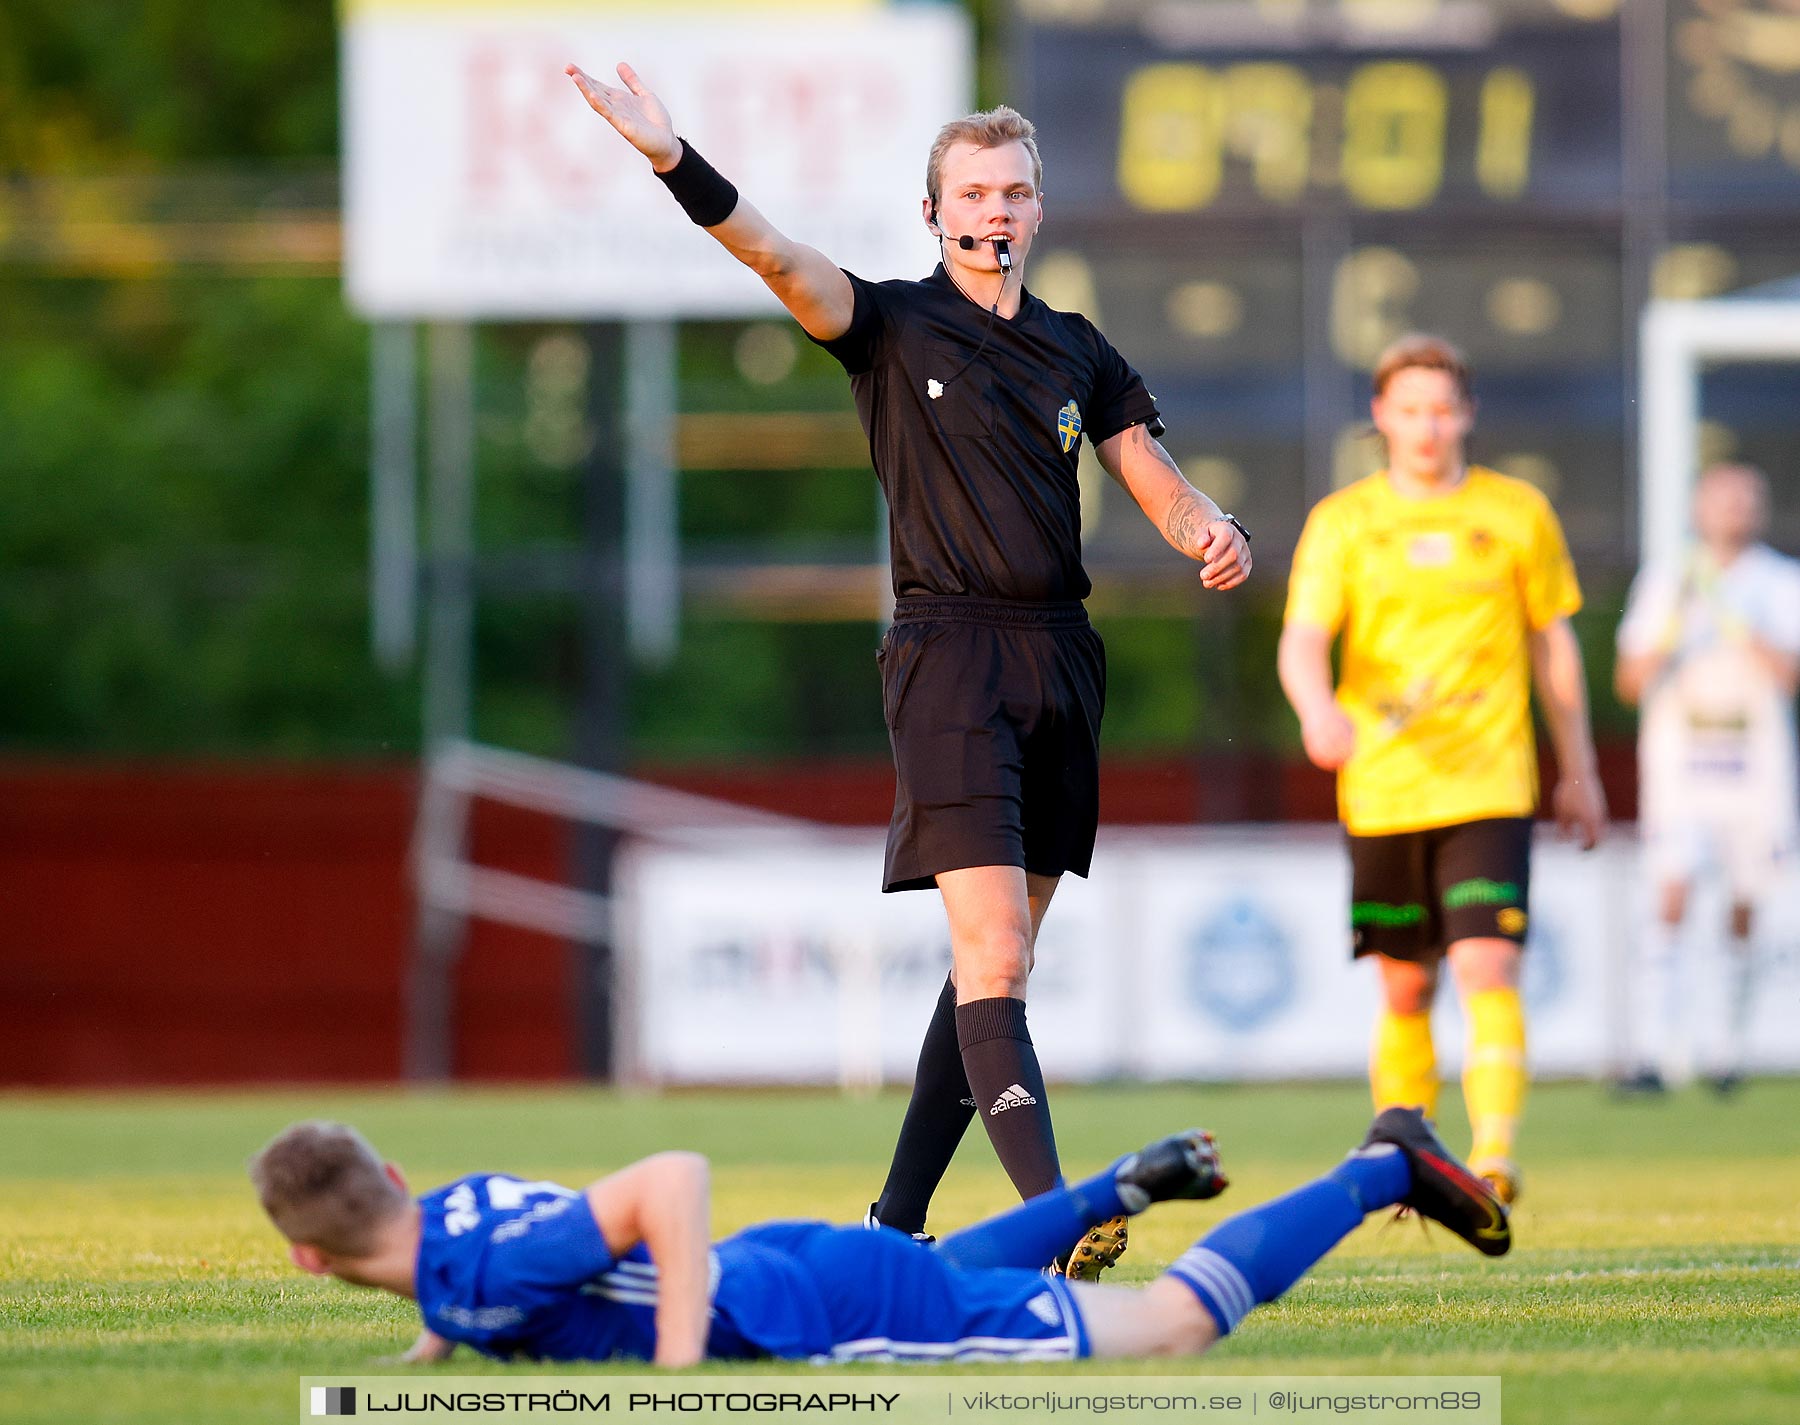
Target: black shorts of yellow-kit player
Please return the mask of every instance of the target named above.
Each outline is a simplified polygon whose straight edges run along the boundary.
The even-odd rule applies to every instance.
[[[888,839],[883,889],[889,891],[930,888],[939,872],[988,865],[1014,865],[1040,875],[1088,874],[1098,822],[1098,743],[1105,691],[1104,647],[1079,603],[1038,604],[968,598],[910,597],[901,600],[880,652],[884,709],[896,766],[896,801]]]
[[[1354,956],[1378,954],[1393,958],[1428,962],[1440,957],[1449,945],[1470,938],[1501,938],[1523,944],[1527,935],[1532,818],[1508,816],[1393,834],[1348,837],[1352,864],[1351,917]]]

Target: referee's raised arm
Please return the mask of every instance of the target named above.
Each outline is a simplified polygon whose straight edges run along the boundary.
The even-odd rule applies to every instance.
[[[573,63],[564,67],[592,108],[645,157],[688,215],[745,265],[758,274],[809,335],[825,341],[841,336],[850,328],[854,312],[854,292],[846,275],[825,255],[782,234],[692,147],[677,135],[667,109],[627,63],[619,63],[617,72],[624,90],[597,81]]]

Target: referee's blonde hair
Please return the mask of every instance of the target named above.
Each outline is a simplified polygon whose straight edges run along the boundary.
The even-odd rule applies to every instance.
[[[969,143],[984,149],[1017,142],[1023,145],[1032,162],[1034,190],[1042,190],[1042,162],[1035,139],[1035,125],[1006,104],[991,109],[974,113],[947,123],[940,129],[929,152],[926,174],[927,194],[934,207],[940,201],[943,161],[950,147],[959,143]]]

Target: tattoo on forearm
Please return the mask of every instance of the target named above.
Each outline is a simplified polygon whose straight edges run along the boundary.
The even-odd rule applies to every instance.
[[[1208,524],[1222,517],[1220,509],[1213,501],[1187,483],[1178,465],[1158,440],[1141,425],[1132,428],[1128,438],[1141,452],[1157,460],[1179,479],[1186,488],[1175,500],[1165,516],[1163,532],[1170,544],[1188,557],[1198,559],[1209,543]]]
[[[1211,504],[1193,492],[1179,497],[1169,510],[1165,523],[1165,535],[1172,545],[1191,558],[1198,558],[1209,542],[1207,526],[1217,515],[1207,507]]]

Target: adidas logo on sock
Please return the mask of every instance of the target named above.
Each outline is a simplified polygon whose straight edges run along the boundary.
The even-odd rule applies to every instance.
[[[1039,1101],[1020,1085],[1016,1083],[1001,1093],[988,1112],[993,1116],[1014,1107],[1034,1105]]]

